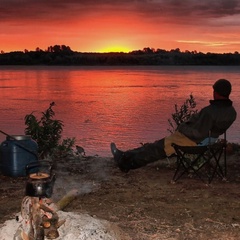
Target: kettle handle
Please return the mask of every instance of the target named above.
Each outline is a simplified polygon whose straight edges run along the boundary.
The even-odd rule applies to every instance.
[[[39,162],[34,162],[30,163],[27,165],[26,165],[25,169],[26,167],[26,173],[28,174],[31,169],[35,168],[44,167],[48,167],[48,171],[49,171],[51,175],[52,171],[52,164],[48,161],[37,161]]]

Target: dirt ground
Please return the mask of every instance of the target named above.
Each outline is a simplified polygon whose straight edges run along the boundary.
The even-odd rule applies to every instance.
[[[137,170],[133,170],[127,173],[122,173],[115,165],[112,158],[91,157],[70,159],[55,166],[56,180],[52,197],[56,202],[73,189],[77,189],[79,194],[64,210],[70,212],[87,213],[92,216],[115,223],[134,240],[156,240],[169,239],[204,240],[208,239],[215,240],[225,239],[230,240],[240,239],[240,166],[239,155],[228,156],[228,178],[226,182],[216,177],[210,185],[204,183],[197,178],[185,176],[174,184],[171,181],[176,167],[174,158],[170,159],[170,163],[166,160],[159,161]],[[0,225],[7,220],[14,218],[20,210],[21,201],[25,193],[25,185],[28,177],[14,178],[0,175]]]

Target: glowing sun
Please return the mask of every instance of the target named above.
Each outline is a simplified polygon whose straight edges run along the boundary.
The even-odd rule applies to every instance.
[[[127,53],[131,51],[128,47],[119,45],[109,45],[105,47],[104,47],[98,51],[101,53],[114,52],[122,52]]]

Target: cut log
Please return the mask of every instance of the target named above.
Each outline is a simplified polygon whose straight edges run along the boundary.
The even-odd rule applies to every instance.
[[[57,210],[62,210],[70,204],[78,195],[78,191],[75,189],[74,189],[70,191],[57,202],[56,205]]]

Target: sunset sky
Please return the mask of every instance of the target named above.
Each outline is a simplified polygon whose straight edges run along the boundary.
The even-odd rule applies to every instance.
[[[121,51],[128,52],[134,50],[141,50],[146,47],[169,50],[178,48],[182,51],[188,50],[190,51],[222,53],[240,51],[240,0],[0,0],[0,51],[8,52],[13,51],[35,50],[38,47],[44,50],[49,46],[58,44],[70,46],[72,50],[80,52],[98,52]]]

